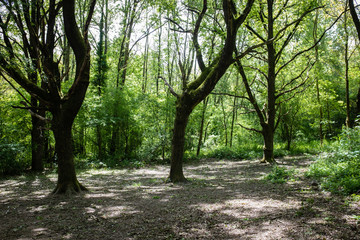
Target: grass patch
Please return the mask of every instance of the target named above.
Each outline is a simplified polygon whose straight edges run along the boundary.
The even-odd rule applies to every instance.
[[[290,179],[294,178],[294,175],[295,171],[293,170],[288,170],[284,167],[281,167],[277,165],[274,165],[270,173],[264,177],[264,179],[273,183],[285,183]]]

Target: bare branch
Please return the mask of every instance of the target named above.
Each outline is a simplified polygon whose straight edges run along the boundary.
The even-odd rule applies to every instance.
[[[255,49],[263,46],[272,41],[271,39],[270,41],[268,41],[252,46],[247,49],[239,55],[238,55],[234,58],[233,63],[238,61],[244,57]]]
[[[28,101],[28,100],[14,85],[10,82],[12,81],[10,81],[6,78],[2,72],[0,72],[0,74],[5,81],[17,92],[18,92],[19,95],[30,105],[31,105],[30,101]]]
[[[265,122],[265,121],[264,117],[254,96],[250,88],[248,80],[240,60],[237,60],[236,65],[237,69],[241,76],[247,93],[249,98],[250,103],[252,104],[260,120],[260,122]]]
[[[193,36],[193,43],[196,50],[196,55],[199,67],[200,67],[201,71],[204,71],[206,67],[204,62],[200,46],[198,40],[198,35],[201,23],[205,14],[207,10],[207,0],[203,0],[203,8],[195,24],[195,26]]]
[[[259,130],[254,128],[250,128],[243,125],[239,123],[236,124],[243,128],[247,130],[256,132],[261,134],[263,132]]]
[[[167,85],[169,89],[169,90],[173,96],[176,96],[174,97],[179,98],[179,96],[172,87],[166,80],[164,77],[160,76],[158,77],[163,80],[166,86]]]
[[[95,6],[96,4],[96,0],[92,0],[90,4],[90,8],[88,14],[84,28],[84,39],[87,41],[88,30],[90,25],[91,20],[93,15]]]
[[[310,66],[310,69],[314,66],[315,62],[311,64],[309,60],[309,62],[308,65],[299,73],[301,74],[299,74],[293,78],[285,84],[283,85],[279,91],[280,93],[287,87],[291,85],[298,79],[302,77],[302,76]],[[282,95],[281,93],[281,95],[279,94],[276,98]]]
[[[247,24],[246,27],[248,30],[254,34],[264,42],[266,42],[266,40],[258,33],[251,27]]]
[[[278,98],[283,95],[287,93],[292,92],[301,87],[307,82],[309,78],[309,74],[308,74],[306,78],[298,85],[292,88],[282,92],[275,96],[275,98]],[[308,73],[312,68],[314,66],[315,62],[314,62],[310,65],[310,69],[309,70],[308,67],[303,71],[302,71],[298,77],[294,78],[295,79],[300,78],[305,71],[306,70],[308,69]]]
[[[310,51],[311,50],[316,47],[323,38],[328,31],[334,26],[344,13],[343,11],[334,22],[324,31],[320,37],[313,45],[308,48],[301,51],[296,54],[289,60],[279,68],[276,72],[276,77],[280,72],[282,70],[288,65],[292,62],[298,57],[305,53]]]
[[[224,96],[228,96],[236,98],[245,99],[250,101],[250,99],[248,97],[236,95],[228,93],[219,93],[214,92],[210,93],[213,95]]]
[[[12,106],[12,108],[19,109],[23,109],[28,110],[28,111],[31,115],[32,116],[38,118],[40,120],[48,123],[51,122],[51,119],[46,118],[40,115],[33,111],[34,108],[33,107],[29,107],[26,102],[23,101],[19,102],[25,106],[25,107],[16,106]]]

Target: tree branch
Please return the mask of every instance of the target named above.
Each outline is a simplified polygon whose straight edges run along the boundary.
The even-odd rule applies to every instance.
[[[289,60],[279,68],[276,72],[276,77],[280,72],[282,70],[288,65],[292,62],[298,57],[304,53],[305,53],[311,50],[316,47],[323,38],[328,31],[334,26],[344,13],[343,11],[338,18],[324,31],[320,37],[313,45],[308,48],[301,51],[296,54]]]
[[[258,129],[246,127],[243,125],[239,123],[236,124],[243,128],[247,130],[256,132],[261,134],[263,132],[259,130]]]
[[[179,96],[172,87],[166,80],[164,77],[160,76],[158,77],[163,80],[165,84],[166,85],[167,85],[171,94],[177,98],[179,98]]]
[[[202,53],[198,40],[198,35],[201,23],[205,14],[207,10],[207,0],[203,0],[203,8],[195,24],[195,26],[193,36],[193,43],[196,50],[196,57],[201,71],[204,71],[206,67],[203,58]]]
[[[349,0],[349,6],[351,15],[355,26],[357,31],[359,41],[360,39],[360,22],[354,6],[354,0]]]
[[[309,74],[300,84],[292,88],[282,92],[275,96],[276,99],[283,95],[288,93],[291,92],[292,92],[301,87],[308,81],[309,77]],[[310,65],[310,69],[307,71],[310,71],[314,65],[315,63],[315,62]],[[303,73],[304,73],[307,68],[298,76],[301,77]]]
[[[250,101],[250,99],[248,97],[236,95],[228,93],[219,93],[214,92],[210,93],[213,95],[224,96],[228,96],[236,98],[245,99]]]

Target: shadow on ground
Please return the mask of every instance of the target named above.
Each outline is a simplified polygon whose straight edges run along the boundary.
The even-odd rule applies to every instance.
[[[134,170],[97,170],[80,173],[79,180],[92,190],[78,196],[50,196],[49,193],[55,185],[56,175],[43,175],[28,177],[20,177],[0,181],[0,239],[145,239],[360,239],[359,225],[352,216],[360,214],[358,202],[350,204],[346,199],[313,189],[307,180],[301,176],[309,161],[303,157],[279,159],[279,164],[288,168],[295,168],[298,172],[300,177],[285,184],[272,184],[263,180],[263,176],[269,172],[272,167],[252,161],[203,160],[197,164],[185,166],[185,174],[192,181],[188,184],[176,185],[165,183],[168,171],[167,167],[159,166]]]

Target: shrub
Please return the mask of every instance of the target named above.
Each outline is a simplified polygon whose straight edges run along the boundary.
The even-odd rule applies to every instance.
[[[273,183],[284,183],[294,175],[294,170],[288,170],[284,167],[279,167],[278,165],[274,165],[270,173],[263,178]]]
[[[337,138],[335,142],[329,147],[327,151],[318,157],[315,163],[310,166],[307,176],[317,179],[321,182],[322,187],[327,190],[334,193],[347,195],[359,192],[360,190],[360,127],[356,127],[353,129],[343,129],[342,133]]]
[[[25,151],[24,152],[24,147],[19,144],[13,144],[4,142],[0,142],[0,175],[9,175],[18,174],[22,172],[29,167],[29,163],[26,161],[24,156],[23,155]]]

